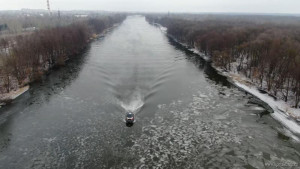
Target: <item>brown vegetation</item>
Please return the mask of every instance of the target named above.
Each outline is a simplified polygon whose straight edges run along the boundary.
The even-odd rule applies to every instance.
[[[286,102],[292,99],[294,107],[299,107],[300,97],[300,29],[299,18],[287,17],[279,17],[278,21],[275,17],[268,17],[263,20],[259,20],[259,16],[256,16],[255,21],[248,19],[227,18],[217,19],[183,19],[179,17],[165,17],[147,16],[148,21],[158,23],[168,28],[168,34],[172,36],[178,40],[196,48],[207,55],[211,56],[214,65],[222,68],[226,71],[236,71],[242,73],[273,95],[277,97],[281,97]],[[233,66],[234,62],[238,66]]]
[[[51,68],[55,66],[60,66],[65,64],[65,62],[73,56],[77,54],[85,48],[92,34],[101,32],[117,23],[121,22],[125,17],[122,15],[113,15],[115,16],[89,19],[64,26],[39,30],[27,35],[22,35],[9,39],[0,39],[0,57],[1,61],[0,70],[0,93],[7,93],[14,89],[15,89],[40,78],[46,72]]]

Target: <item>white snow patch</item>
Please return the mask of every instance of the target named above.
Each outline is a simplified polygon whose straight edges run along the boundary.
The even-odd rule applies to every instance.
[[[292,109],[293,108],[289,108],[289,106],[282,101],[278,101],[265,94],[260,93],[255,87],[250,87],[239,82],[235,81],[233,82],[239,87],[252,94],[260,99],[269,105],[274,111],[274,113],[271,113],[271,116],[275,119],[277,120],[291,131],[294,133],[300,134],[300,126],[292,119],[291,119],[287,113],[283,113],[285,109],[286,110]]]
[[[231,77],[235,84],[246,91],[254,95],[269,105],[274,111],[271,115],[273,118],[277,120],[287,128],[294,133],[300,134],[300,125],[294,120],[290,118],[292,117],[297,120],[300,120],[300,110],[298,109],[293,108],[281,100],[275,100],[271,97],[265,94],[260,93],[255,87],[250,87],[241,83],[234,79],[232,77],[230,73],[227,73],[218,68],[214,67],[216,69],[222,74],[225,76]],[[197,54],[202,58],[207,61],[209,61],[210,57],[204,54],[198,50],[199,49],[189,47],[188,45],[179,41],[174,37],[171,35],[167,35],[169,36],[175,41],[189,50]],[[166,28],[161,25],[156,23],[159,27],[164,33],[167,33],[167,28]],[[291,136],[296,140],[300,140],[297,136]],[[243,77],[239,74],[235,73],[236,76]]]
[[[0,95],[0,99],[7,100],[13,100],[15,99],[24,93],[29,90],[29,85],[26,86],[18,89],[2,95]]]
[[[202,58],[207,61],[210,61],[212,59],[210,57],[201,52],[196,48],[189,48],[190,51],[198,55]]]

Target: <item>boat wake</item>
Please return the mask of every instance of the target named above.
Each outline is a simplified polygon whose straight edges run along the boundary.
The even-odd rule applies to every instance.
[[[136,114],[143,106],[144,104],[143,98],[140,91],[139,90],[135,90],[137,91],[133,92],[131,96],[124,101],[121,101],[120,106],[121,104],[121,107],[125,110]]]

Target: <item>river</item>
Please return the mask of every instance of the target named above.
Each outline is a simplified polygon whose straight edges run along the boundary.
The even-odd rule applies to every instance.
[[[0,110],[0,168],[6,169],[37,168],[137,168],[159,167],[166,168],[211,168],[215,167],[234,168],[273,168],[277,166],[285,168],[294,167],[299,167],[300,155],[300,143],[287,136],[288,131],[270,116],[266,110],[257,104],[252,104],[253,97],[233,86],[224,77],[217,74],[208,63],[194,54],[184,49],[170,39],[158,28],[147,23],[143,16],[130,16],[119,26],[114,29],[103,38],[92,42],[84,52],[71,61],[64,67],[55,70],[41,81],[31,85],[31,89],[12,103]],[[124,121],[126,110],[135,112],[136,121],[132,127],[127,127]]]

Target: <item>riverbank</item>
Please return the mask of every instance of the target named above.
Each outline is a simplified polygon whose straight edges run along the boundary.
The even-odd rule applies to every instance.
[[[92,34],[91,37],[90,37],[88,42],[91,42],[98,39],[105,37],[106,35],[107,34],[112,31],[112,30],[120,25],[120,23],[116,23],[118,24],[115,24],[112,26],[103,30],[104,31],[98,34]]]
[[[3,87],[4,86],[8,84],[11,86],[15,86],[11,88],[9,93],[5,93],[5,92],[0,93],[0,108],[11,102],[29,90],[29,84],[41,78],[33,79],[27,78],[27,80],[25,84],[19,85],[17,77],[13,77],[13,74],[5,74],[5,77],[3,75],[3,80],[4,78],[8,76],[9,77],[7,82],[4,82],[0,83]],[[119,25],[121,24],[119,23],[114,23],[113,25],[102,30],[101,32],[97,33],[96,32],[89,35],[89,36],[85,42],[84,45],[85,46],[89,43],[100,38],[102,38],[113,29]],[[51,66],[50,62],[41,64],[41,66],[37,68],[39,71],[41,76],[45,74],[50,71],[53,67],[58,66],[64,66],[67,61],[71,58],[71,56],[67,56],[63,58],[63,63]],[[71,55],[75,55],[79,52],[85,48],[79,48],[81,49],[77,51]]]
[[[300,160],[300,143],[284,134],[282,125],[268,115],[261,117],[255,115],[264,110],[258,105],[246,103],[250,100],[257,100],[249,94],[247,95],[228,83],[224,77],[220,75],[199,57],[177,45],[157,28],[147,24],[142,16],[130,16],[118,27],[101,39],[91,43],[87,49],[75,58],[69,61],[66,66],[54,71],[40,83],[32,84],[30,91],[16,100],[13,104],[1,109],[0,118],[1,135],[0,140],[0,168],[22,168],[26,167],[45,168],[145,168],[149,166],[160,168],[216,168],[220,166],[224,168],[265,168],[266,164],[297,166]],[[139,107],[139,103],[143,103],[143,107],[136,114],[136,123],[128,128],[124,122],[125,113],[124,109],[134,109]]]
[[[266,93],[262,93],[255,84],[251,82],[251,80],[240,74],[233,72],[228,72],[223,70],[223,69],[216,66],[211,61],[210,57],[202,53],[197,49],[179,41],[174,37],[172,35],[168,35],[167,32],[167,28],[161,25],[156,23],[155,25],[159,27],[161,31],[167,34],[167,36],[171,38],[176,42],[188,50],[196,54],[203,59],[207,61],[211,62],[212,67],[217,70],[219,74],[227,77],[229,81],[237,87],[254,96],[264,102],[270,106],[274,112],[270,114],[274,119],[278,121],[290,131],[295,134],[300,135],[300,124],[299,126],[300,118],[300,110],[293,108],[282,100],[275,100],[270,94]],[[290,133],[288,135],[295,140],[300,141],[298,137]]]
[[[29,90],[29,85],[22,87],[16,90],[12,91],[8,93],[2,94],[0,96],[0,109],[3,105],[4,106],[8,103],[12,101],[23,94],[27,91]]]

